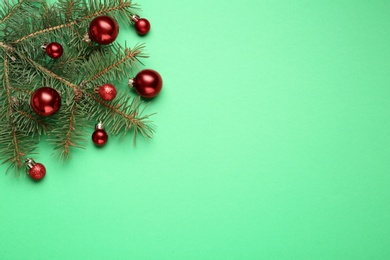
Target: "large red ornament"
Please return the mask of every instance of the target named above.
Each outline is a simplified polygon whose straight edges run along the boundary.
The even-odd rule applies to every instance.
[[[59,94],[55,89],[48,87],[43,87],[38,89],[32,94],[32,96],[30,102],[32,109],[38,114],[45,117],[50,116],[56,113],[60,109],[61,103],[61,98]]]
[[[110,84],[105,84],[99,87],[99,93],[100,97],[104,100],[109,101],[113,100],[116,96],[117,95],[117,91],[114,85]]]
[[[134,24],[136,31],[139,35],[145,35],[149,32],[151,27],[150,22],[146,19],[145,18],[133,17]]]
[[[36,163],[33,159],[29,158],[26,161],[29,176],[34,180],[38,181],[44,178],[46,174],[46,169],[44,165],[40,163]]]
[[[46,52],[48,56],[54,59],[57,59],[61,57],[63,53],[63,49],[62,45],[56,42],[53,42],[48,44],[43,46],[43,47]]]
[[[115,41],[118,35],[119,31],[119,27],[116,21],[112,18],[108,16],[99,16],[92,20],[90,24],[89,31],[89,35],[90,39],[97,43],[102,45],[106,45],[110,44]]]
[[[100,123],[96,125],[94,133],[92,135],[92,141],[93,141],[95,145],[99,146],[103,146],[107,142],[108,138],[108,136],[102,124],[103,123]]]
[[[140,71],[135,78],[131,79],[130,78],[129,85],[133,87],[140,96],[146,98],[152,98],[158,95],[161,90],[163,85],[163,81],[161,75],[156,71],[149,69],[148,69]]]

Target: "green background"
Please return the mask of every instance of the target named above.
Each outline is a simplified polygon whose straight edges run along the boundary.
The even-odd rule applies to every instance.
[[[132,45],[145,41],[151,58],[145,61],[146,67],[158,70],[164,78],[164,89],[147,110],[159,113],[153,118],[158,127],[155,139],[150,142],[140,141],[136,147],[132,146],[130,137],[122,142],[114,138],[101,150],[89,143],[86,151],[74,151],[71,162],[61,163],[50,156],[52,148],[43,142],[37,160],[47,165],[48,174],[41,183],[33,183],[29,178],[4,175],[5,167],[0,167],[0,259],[320,259],[390,259],[390,253],[390,119],[390,0],[361,1],[353,0],[312,0],[156,1],[138,1],[152,24],[152,31],[147,37],[139,38],[133,31],[122,26],[119,41]]]

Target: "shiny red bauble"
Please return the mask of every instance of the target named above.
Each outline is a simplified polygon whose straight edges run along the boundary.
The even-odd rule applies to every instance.
[[[95,145],[100,146],[102,146],[107,143],[108,137],[107,133],[103,130],[101,129],[97,129],[99,130],[95,130],[92,136],[92,139]]]
[[[49,43],[46,47],[45,45],[45,50],[47,54],[50,58],[57,59],[61,57],[63,53],[63,49],[62,45],[56,42],[51,42],[53,43]]]
[[[146,69],[139,72],[136,76],[132,81],[131,83],[134,88],[138,94],[142,97],[147,98],[152,98],[158,95],[161,90],[163,85],[163,81],[161,75],[156,71],[150,69]]]
[[[99,16],[92,20],[90,24],[89,31],[89,36],[91,40],[99,44],[104,45],[110,44],[115,41],[118,35],[119,31],[119,27],[116,21],[112,18],[108,16]]]
[[[46,174],[46,169],[44,165],[40,163],[35,163],[32,159],[29,163],[28,168],[29,168],[28,173],[30,177],[34,180],[38,181],[44,178]]]
[[[117,91],[114,85],[110,84],[105,84],[99,87],[99,94],[102,99],[106,101],[110,101],[114,99],[116,97],[117,93]]]
[[[102,124],[103,123],[100,123],[96,125],[94,133],[92,135],[92,141],[93,141],[95,145],[99,146],[103,146],[108,140],[108,136]]]
[[[140,35],[145,35],[149,32],[151,27],[150,23],[147,19],[143,18],[140,18],[136,20],[134,25],[137,33]]]
[[[32,94],[32,96],[30,102],[32,109],[39,115],[47,117],[57,113],[61,106],[61,98],[59,94],[55,89],[48,87],[43,87],[38,89]]]

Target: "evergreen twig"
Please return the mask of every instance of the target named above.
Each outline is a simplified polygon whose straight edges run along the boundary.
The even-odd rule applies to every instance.
[[[131,2],[120,1],[120,3],[118,6],[108,7],[107,8],[103,5],[102,4],[102,8],[98,11],[88,15],[81,17],[76,20],[66,23],[54,26],[40,30],[36,31],[21,38],[16,40],[15,43],[18,43],[26,40],[32,37],[35,37],[40,35],[43,34],[49,33],[53,31],[69,27],[72,27],[84,21],[89,20],[95,17],[102,16],[100,15],[106,14],[113,11],[122,11],[127,8],[131,8],[132,4]],[[73,5],[75,1],[70,1],[70,4]],[[69,14],[69,9],[67,14],[68,16]]]

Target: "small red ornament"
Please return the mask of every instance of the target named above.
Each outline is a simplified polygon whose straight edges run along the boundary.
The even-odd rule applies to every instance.
[[[92,135],[92,141],[93,141],[95,145],[99,146],[103,146],[107,142],[108,138],[108,136],[104,128],[102,123],[98,123],[95,128],[95,130],[93,134]]]
[[[32,94],[32,96],[30,102],[32,108],[37,114],[45,117],[50,116],[56,113],[57,113],[61,106],[61,98],[59,94],[55,89],[48,87],[43,87],[38,89]]]
[[[158,95],[161,90],[163,85],[163,81],[161,75],[156,71],[149,69],[148,69],[140,71],[135,78],[129,80],[129,86],[134,88],[138,94],[142,97],[147,98],[152,98]]]
[[[63,53],[63,49],[62,45],[56,42],[51,42],[53,43],[45,44],[42,47],[42,48],[47,54],[50,57],[54,59],[57,59],[61,57]]]
[[[104,100],[109,101],[113,100],[116,96],[117,95],[117,91],[114,85],[110,84],[105,84],[99,87],[99,93],[100,97]]]
[[[44,178],[46,174],[46,169],[44,165],[40,163],[36,163],[33,159],[29,158],[26,160],[26,164],[28,169],[28,173],[30,177],[34,180],[38,181]]]
[[[140,17],[136,15],[132,17],[132,19],[134,23],[135,28],[137,33],[142,36],[147,34],[150,30],[151,26],[149,21],[148,20],[144,18],[140,18]]]
[[[99,16],[92,20],[90,24],[89,31],[89,35],[90,39],[97,43],[102,45],[106,45],[110,44],[115,41],[118,35],[119,31],[119,27],[116,21],[112,18],[108,16]]]

